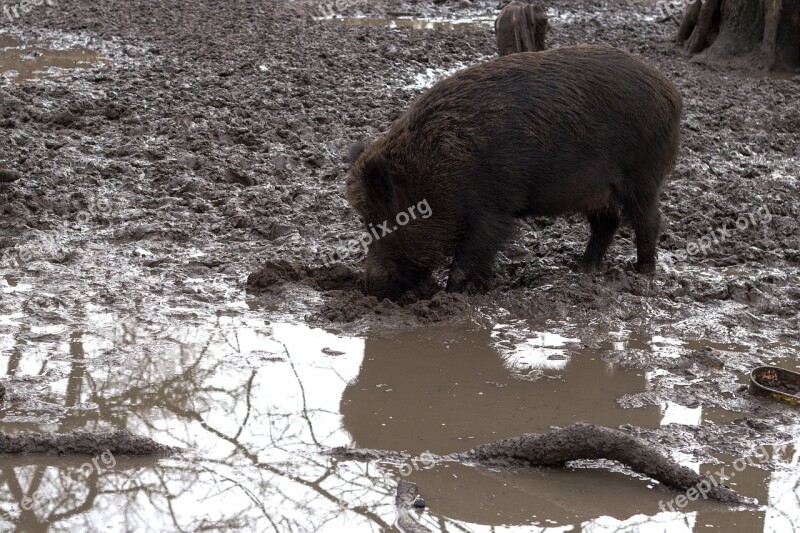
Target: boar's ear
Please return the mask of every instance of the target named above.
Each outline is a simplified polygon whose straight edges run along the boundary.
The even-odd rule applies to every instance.
[[[378,205],[386,207],[390,210],[394,210],[396,202],[394,187],[391,181],[386,161],[381,157],[371,157],[364,165],[362,177],[367,199],[371,205]]]
[[[353,144],[349,149],[348,153],[345,157],[345,162],[350,165],[354,163],[367,147],[368,145],[365,141],[361,140]]]

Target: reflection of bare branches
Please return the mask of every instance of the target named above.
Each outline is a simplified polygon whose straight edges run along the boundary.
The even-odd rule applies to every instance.
[[[21,512],[19,518],[15,519],[9,516],[8,520],[25,526],[36,524],[41,527],[45,525],[62,521],[81,514],[89,510],[94,506],[97,495],[98,471],[92,471],[86,481],[87,491],[79,504],[71,491],[61,492],[61,498],[54,497],[49,493],[44,493],[46,505],[50,510],[46,516],[37,516],[33,507],[29,507],[25,502],[38,503],[37,493],[41,492],[45,469],[37,466],[27,492],[24,492],[12,468],[5,468],[0,470],[12,497],[18,503]],[[65,512],[57,512],[60,508],[66,508]],[[8,516],[10,514],[4,511],[4,515]]]
[[[67,511],[62,513],[54,513],[48,517],[48,522],[55,523],[66,520],[70,518],[81,514],[91,509],[94,505],[97,494],[98,474],[97,470],[92,470],[86,482],[88,493],[83,502]]]
[[[170,482],[165,477],[163,472],[157,472],[158,483],[161,490],[161,494],[170,494]],[[166,504],[169,511],[169,515],[174,525],[178,526],[181,523],[174,509],[172,498],[166,498]],[[157,503],[154,499],[154,493],[148,494],[148,498],[155,509],[158,507]]]
[[[787,479],[788,483],[783,483],[782,476],[779,476],[770,483],[769,492],[769,499],[771,504],[770,511],[773,516],[773,520],[784,527],[791,526],[786,530],[790,529],[796,531],[800,530],[800,515],[797,514],[797,509],[800,509],[800,476],[793,480]],[[794,475],[783,471],[783,476],[787,476]],[[793,509],[793,514],[786,511],[786,509]]]
[[[6,374],[10,376],[15,374],[17,369],[18,368],[22,358],[22,351],[19,347],[15,347],[12,351],[8,361]]]
[[[319,481],[309,481],[271,465],[260,461],[256,452],[251,451],[234,437],[229,437],[206,422],[198,413],[187,410],[179,411],[174,409],[176,415],[187,420],[194,420],[204,429],[215,436],[235,446],[237,450],[255,466],[313,490],[321,496],[340,507],[346,507],[346,503],[321,487],[320,482],[325,479],[324,475]],[[375,514],[365,509],[350,509],[369,519],[382,527],[389,528],[388,524]],[[208,463],[226,465],[224,462],[210,460]]]
[[[661,521],[658,517],[648,516],[635,516],[630,519],[624,524],[617,525],[615,531],[624,533],[627,532],[634,533],[646,529],[650,526],[659,525]],[[690,531],[694,530],[694,519],[688,514],[683,514],[681,518],[683,525],[679,530]],[[668,518],[667,527],[675,527],[674,518]]]
[[[437,521],[438,525],[441,532],[445,533],[449,531],[448,524],[453,528],[458,531],[469,533],[470,530],[466,528],[460,524],[456,522],[447,520],[442,516],[438,516]]]
[[[241,435],[249,420],[251,414],[252,404],[251,402],[252,386],[257,373],[253,371],[250,376],[247,382],[245,387],[246,409],[246,413],[241,425],[234,438],[238,439]]]
[[[350,504],[376,492],[391,494],[385,478],[360,477],[354,482],[338,471],[336,461],[313,456],[302,458],[302,472],[294,471],[298,464],[272,463],[258,459],[265,449],[296,457],[296,447],[311,450],[319,447],[315,416],[338,413],[309,407],[300,370],[286,350],[289,367],[297,383],[296,396],[303,404],[286,412],[272,408],[262,409],[253,396],[258,387],[259,369],[246,370],[219,354],[243,350],[238,335],[226,336],[219,321],[212,330],[187,340],[173,330],[156,338],[126,324],[115,331],[114,353],[129,354],[129,365],[114,373],[84,357],[82,345],[88,337],[72,339],[67,397],[46,398],[52,403],[63,403],[68,409],[61,426],[95,427],[100,420],[125,429],[135,424],[137,434],[148,427],[154,436],[164,432],[167,421],[169,436],[188,448],[198,448],[198,430],[233,447],[230,457],[208,460],[179,461],[124,473],[105,471],[78,484],[71,483],[72,471],[68,468],[39,467],[39,485],[46,470],[51,483],[46,487],[47,501],[16,517],[14,510],[24,496],[14,468],[2,468],[4,478],[14,478],[4,485],[18,488],[0,492],[0,506],[9,522],[54,525],[60,520],[84,514],[89,521],[98,496],[118,500],[113,506],[128,529],[138,529],[155,515],[169,524],[165,528],[179,531],[254,527],[278,531],[316,529],[330,520],[337,520],[345,513],[355,514],[380,531],[392,527],[368,506]],[[196,496],[198,487],[215,487],[219,495],[232,490],[242,494],[250,505],[224,510],[216,517],[188,515],[177,503],[184,494]],[[247,471],[261,478],[249,483],[228,472],[237,457],[244,457],[250,465]],[[237,414],[234,427],[215,423],[221,411]],[[72,411],[69,407],[89,403],[96,404],[97,409]],[[278,513],[271,509],[275,501],[284,501]],[[221,448],[202,438],[205,449]],[[42,487],[30,485],[31,494]],[[268,438],[253,439],[258,432]],[[64,480],[62,488],[54,482]]]
[[[302,416],[306,421],[308,425],[312,441],[318,448],[320,445],[314,433],[313,425],[308,414],[307,402],[305,390],[304,386],[297,372],[295,365],[287,348],[284,343],[283,347],[286,357],[297,380],[302,401]]]
[[[237,481],[227,476],[221,474],[217,474],[206,467],[203,467],[208,473],[215,474],[232,485],[237,487],[246,494],[249,500],[253,503],[255,507],[261,510],[261,515],[269,521],[275,531],[279,531],[274,521],[270,516],[263,504],[255,493],[245,486]]]

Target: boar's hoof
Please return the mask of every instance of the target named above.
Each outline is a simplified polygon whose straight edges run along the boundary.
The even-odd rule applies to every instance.
[[[471,295],[477,294],[485,292],[488,288],[491,275],[486,277],[472,276],[469,275],[461,269],[456,268],[451,270],[445,290],[449,293],[463,293]]]
[[[637,263],[637,272],[641,274],[650,275],[654,275],[656,271],[656,266],[654,262],[648,262],[644,263]]]
[[[588,274],[595,273],[600,270],[598,265],[591,263],[582,262],[578,267],[577,272],[581,274]]]

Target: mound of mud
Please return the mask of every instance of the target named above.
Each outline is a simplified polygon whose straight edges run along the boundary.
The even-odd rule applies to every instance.
[[[362,274],[343,264],[338,264],[330,268],[316,267],[309,267],[296,262],[281,260],[269,261],[258,270],[248,276],[246,284],[248,290],[257,293],[275,290],[290,282],[306,284],[315,289],[325,291],[336,290],[355,291],[359,290],[362,278]]]
[[[0,183],[10,183],[19,180],[23,176],[19,172],[12,170],[4,169],[0,169]]]
[[[77,431],[66,434],[48,433],[27,433],[8,434],[0,433],[0,454],[47,454],[70,455],[96,455],[106,452],[116,455],[138,456],[159,454],[164,455],[178,453],[179,449],[157,443],[148,437],[137,436],[125,431],[119,431],[103,433],[95,433],[83,431]]]
[[[397,303],[386,299],[381,301],[363,292],[363,273],[342,263],[328,267],[315,267],[284,260],[267,261],[260,269],[248,275],[246,285],[248,292],[267,296],[279,294],[290,285],[300,285],[323,292],[323,305],[308,318],[313,322],[347,323],[371,316],[376,316],[401,318],[409,315],[421,323],[438,322],[470,314],[471,301],[467,295],[442,293],[441,288],[431,281],[406,294]]]

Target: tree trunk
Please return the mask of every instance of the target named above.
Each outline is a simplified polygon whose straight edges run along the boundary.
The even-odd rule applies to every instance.
[[[531,4],[518,1],[513,1],[504,7],[495,21],[495,32],[499,56],[529,51],[533,52],[546,49],[545,40],[546,35],[550,28],[545,8],[542,4]]]
[[[702,62],[731,66],[764,68],[773,71],[793,72],[800,70],[800,0],[697,0],[686,7],[676,40],[691,54],[697,54],[697,59]]]

